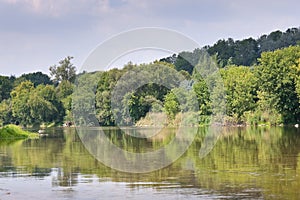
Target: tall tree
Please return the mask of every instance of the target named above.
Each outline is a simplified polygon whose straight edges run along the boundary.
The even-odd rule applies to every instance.
[[[11,92],[12,102],[12,109],[13,117],[15,117],[18,122],[25,126],[39,124],[43,122],[60,122],[64,115],[64,110],[62,104],[58,100],[56,96],[54,86],[46,85],[47,86],[41,85],[34,89],[34,85],[31,81],[26,81],[15,87],[15,89]]]
[[[297,89],[297,75],[299,75],[300,46],[293,46],[281,50],[277,50],[273,52],[264,52],[259,60],[260,64],[257,68],[256,73],[257,73],[259,89],[260,89],[260,99],[264,99],[265,102],[269,102],[268,108],[269,107],[279,112],[282,116],[284,122],[289,123],[299,121],[300,112],[299,103],[299,98],[296,91]]]
[[[29,81],[24,81],[26,82],[23,82],[19,85],[11,92],[12,102],[12,107],[13,115],[18,121],[20,123],[24,125],[32,124],[34,122],[34,118],[32,118],[29,104],[30,102],[30,96],[34,89],[34,87],[33,83]]]
[[[179,71],[183,70],[188,72],[191,75],[193,72],[194,68],[198,63],[200,56],[200,55],[202,52],[202,50],[197,48],[192,52],[185,52],[187,51],[181,52],[179,53],[174,63],[175,67],[176,70]]]
[[[175,119],[176,114],[179,112],[180,112],[180,105],[177,99],[175,94],[172,92],[168,93],[165,97],[164,102],[164,110],[166,113],[169,119],[171,120]]]
[[[13,82],[14,84],[15,77],[12,77],[0,76],[0,102],[5,99],[9,99],[10,97],[10,93],[13,87]]]
[[[218,63],[221,67],[223,67],[229,64],[230,60],[234,57],[235,45],[234,39],[230,38],[227,40],[220,40],[212,46],[210,47],[211,46],[204,47],[208,50],[207,51],[211,56],[216,55],[217,55]]]
[[[256,96],[255,92],[256,88],[256,79],[253,73],[249,67],[241,66],[230,66],[220,70],[221,76],[222,76],[226,92],[227,109],[227,115],[235,118],[237,121],[241,121],[243,114],[247,111],[252,111],[255,107],[255,102]]]
[[[0,126],[3,125],[9,124],[14,122],[14,116],[13,118],[12,113],[11,100],[9,99],[5,99],[7,100],[3,100],[0,104]]]
[[[258,44],[257,44],[256,40],[252,39],[253,38],[249,38],[241,41],[236,41],[234,53],[233,60],[232,60],[235,65],[240,65],[249,66],[256,63],[256,59],[258,58],[259,54]]]
[[[27,81],[31,81],[34,85],[36,88],[39,85],[43,84],[45,85],[49,85],[53,84],[53,83],[48,75],[41,72],[33,72],[35,73],[30,73],[21,75],[20,77],[15,80],[15,85],[17,85],[27,80]]]
[[[59,83],[65,80],[72,82],[76,81],[75,80],[76,74],[76,68],[71,62],[71,60],[74,58],[69,56],[64,59],[60,61],[58,66],[55,65],[50,67],[49,70],[50,70],[50,74],[53,78],[54,82]]]

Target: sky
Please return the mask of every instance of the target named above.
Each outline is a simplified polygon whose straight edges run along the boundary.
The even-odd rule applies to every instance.
[[[226,39],[230,37],[234,39],[243,39],[249,37],[257,38],[262,35],[277,30],[284,31],[290,27],[300,27],[300,1],[296,0],[277,1],[271,0],[254,0],[250,1],[242,0],[156,0],[30,0],[0,0],[0,74],[8,76],[40,71],[49,74],[49,67],[56,64],[65,57],[72,56],[74,65],[79,69],[93,49],[112,36],[128,30],[145,27],[157,27],[170,29],[181,33],[195,40],[200,46],[211,45],[220,39]],[[165,55],[152,53],[153,58],[145,56],[137,56],[146,60]],[[122,62],[127,62],[124,58]]]

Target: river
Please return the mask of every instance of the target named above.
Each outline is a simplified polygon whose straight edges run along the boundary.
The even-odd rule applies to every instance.
[[[167,166],[149,173],[132,173],[122,172],[104,165],[88,152],[75,128],[55,128],[46,130],[47,137],[32,140],[0,141],[0,200],[11,199],[15,200],[22,199],[115,199],[245,199],[300,199],[300,130],[294,127],[222,128],[212,149],[204,157],[199,157],[199,152],[210,129],[205,128],[193,129],[196,133],[191,144],[185,153]],[[154,151],[169,143],[177,134],[175,129],[166,129],[159,135],[150,138],[134,138],[115,128],[105,128],[104,132],[113,144],[132,152],[141,152]],[[110,152],[105,152],[106,156],[110,157]],[[129,132],[134,130],[129,128]]]

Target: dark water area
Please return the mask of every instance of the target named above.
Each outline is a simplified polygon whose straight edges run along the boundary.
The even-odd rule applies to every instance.
[[[0,141],[0,199],[128,199],[274,199],[300,199],[300,129],[292,127],[286,127],[232,128],[223,127],[217,141],[211,151],[204,158],[199,157],[199,151],[210,129],[204,128],[198,128],[197,134],[188,150],[177,160],[168,166],[149,173],[125,173],[110,168],[98,161],[88,152],[74,128],[58,128],[46,130],[48,136],[32,140]],[[165,129],[162,133],[150,138],[134,138],[115,128],[106,128],[105,133],[111,142],[123,149],[133,152],[144,152],[159,149],[171,141],[176,133],[175,129]]]

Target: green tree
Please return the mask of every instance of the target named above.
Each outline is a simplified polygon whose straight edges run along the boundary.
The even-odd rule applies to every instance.
[[[193,84],[193,90],[195,93],[198,101],[199,107],[199,114],[202,115],[210,115],[211,113],[211,106],[210,93],[206,83],[203,79]]]
[[[255,103],[256,95],[255,93],[256,89],[256,79],[253,73],[249,67],[241,66],[230,66],[220,70],[221,75],[222,77],[226,92],[227,111],[227,115],[235,118],[239,122],[240,122],[245,112],[254,110],[256,101]]]
[[[3,125],[9,124],[14,122],[14,117],[13,119],[12,112],[11,103],[10,99],[6,99],[8,100],[3,100],[0,104],[0,126]]]
[[[297,79],[299,72],[300,46],[293,46],[281,50],[277,50],[273,52],[264,52],[259,60],[260,64],[256,69],[256,75],[258,79],[258,83],[261,95],[259,100],[264,99],[264,102],[268,102],[269,105],[264,106],[269,109],[274,109],[281,114],[284,123],[293,123],[300,120],[299,98],[297,95]]]
[[[59,102],[55,94],[55,90],[54,86],[46,85],[48,86],[40,85],[35,89],[33,83],[29,81],[25,81],[19,85],[11,92],[12,102],[12,111],[13,117],[15,117],[18,122],[25,126],[30,125],[38,125],[44,122],[60,122],[64,114],[64,110],[62,106],[61,102]]]
[[[30,110],[29,102],[30,104],[30,96],[34,89],[34,87],[33,83],[29,81],[24,81],[26,82],[23,82],[19,85],[11,92],[12,102],[12,107],[13,115],[22,125],[26,125],[31,124],[35,121],[33,120]]]
[[[162,104],[165,95],[169,92],[171,88],[175,88],[179,86],[181,82],[184,78],[184,76],[177,72],[172,65],[160,62],[156,62],[149,64],[144,64],[137,66],[133,67],[130,71],[126,72],[118,82],[114,91],[114,102],[120,102],[120,104],[114,105],[114,113],[118,118],[115,120],[119,123],[124,123],[124,125],[131,125],[138,121],[141,118],[146,116],[155,103],[157,105]],[[140,85],[140,87],[136,88],[137,85]],[[125,95],[123,91],[127,93]]]
[[[235,46],[233,59],[232,60],[235,65],[240,65],[249,66],[256,63],[257,59],[259,56],[259,50],[258,46],[257,41],[252,38],[248,38],[240,41],[236,41]]]
[[[221,66],[219,67],[224,67],[229,64],[229,60],[234,57],[235,45],[234,39],[230,38],[227,40],[220,40],[212,46],[210,47],[211,46],[204,47],[208,50],[207,51],[211,56],[215,55],[217,56],[218,64]]]
[[[50,78],[47,74],[43,74],[42,72],[34,72],[36,73],[32,73],[24,74],[19,77],[15,80],[15,85],[19,85],[22,81],[23,82],[27,80],[27,81],[31,81],[34,85],[36,88],[39,85],[43,84],[46,85],[52,85],[53,83]]]
[[[255,40],[251,38],[246,39],[238,41],[235,41],[231,38],[225,40],[223,39],[218,41],[213,45],[204,47],[208,52],[212,56],[217,56],[218,63],[220,67],[224,67],[228,65],[242,65],[249,66],[257,63],[257,59],[259,58],[261,53],[267,51],[272,51],[283,48],[291,46],[299,45],[300,37],[300,33],[299,28],[290,28],[285,31],[287,32],[275,31],[267,35],[262,35],[259,39]]]
[[[164,110],[170,120],[174,120],[176,115],[180,110],[180,105],[177,99],[175,94],[172,92],[168,93],[165,97],[164,102]]]
[[[10,97],[10,93],[13,87],[13,82],[14,84],[15,77],[12,77],[0,76],[0,102],[5,99],[9,99]]]
[[[137,121],[143,117],[147,116],[146,115],[154,105],[162,105],[162,102],[159,100],[153,95],[151,95],[151,90],[147,91],[146,87],[142,87],[144,88],[144,93],[139,93],[138,91],[134,93],[127,93],[125,98],[124,98],[122,102],[124,110],[122,110],[122,114],[121,114],[123,119],[121,120],[122,124],[127,125],[134,125]],[[128,116],[125,115],[127,106],[129,110],[129,114],[131,121]]]
[[[76,70],[75,66],[71,63],[71,60],[74,58],[69,56],[64,59],[60,61],[58,66],[55,65],[50,67],[49,70],[50,70],[50,74],[53,78],[54,82],[59,83],[65,80],[67,80],[71,82],[74,82],[76,77]]]
[[[191,75],[193,72],[194,68],[198,63],[200,55],[200,54],[202,50],[198,49],[196,49],[192,52],[180,52],[177,57],[174,63],[175,67],[176,70],[179,71],[183,70],[188,72]]]
[[[59,99],[63,99],[68,97],[68,96],[72,95],[74,86],[71,82],[67,80],[62,80],[64,81],[60,82],[56,89],[57,96]]]
[[[72,106],[72,96],[74,88],[74,84],[67,80],[63,80],[63,81],[59,83],[59,84],[56,88],[56,94],[58,99],[62,102],[64,109],[66,113],[64,121],[73,121]]]
[[[65,110],[66,110],[63,105],[63,103],[57,96],[55,87],[52,85],[39,85],[35,90],[34,92],[37,97],[40,98],[40,102],[44,103],[43,104],[40,111],[37,111],[38,114],[41,122],[54,122],[59,123],[63,121],[63,118],[65,114]]]
[[[296,87],[296,91],[299,101],[299,106],[300,104],[300,60],[298,60],[298,67],[297,65],[293,67],[297,68],[296,69],[296,75],[295,79]]]
[[[106,72],[103,72],[100,76],[99,80],[97,84],[96,95],[96,107],[97,117],[101,125],[114,125],[115,121],[111,108],[111,93],[116,84],[118,80],[124,72],[121,70],[117,69],[113,69]]]
[[[295,85],[295,91],[297,95],[299,102],[299,107],[300,105],[300,58],[296,61],[297,65],[296,63],[293,67],[292,65],[292,71],[295,73],[293,74]]]
[[[96,120],[95,114],[97,117],[96,109],[97,109],[96,105],[98,100],[96,95],[97,89],[97,85],[102,73],[103,72],[99,72],[95,73],[86,73],[79,75],[76,82],[74,86],[74,91],[71,97],[72,98],[71,102],[72,108],[72,113],[68,113],[73,115],[74,117],[74,121],[76,125],[91,126],[99,125],[98,120]]]

